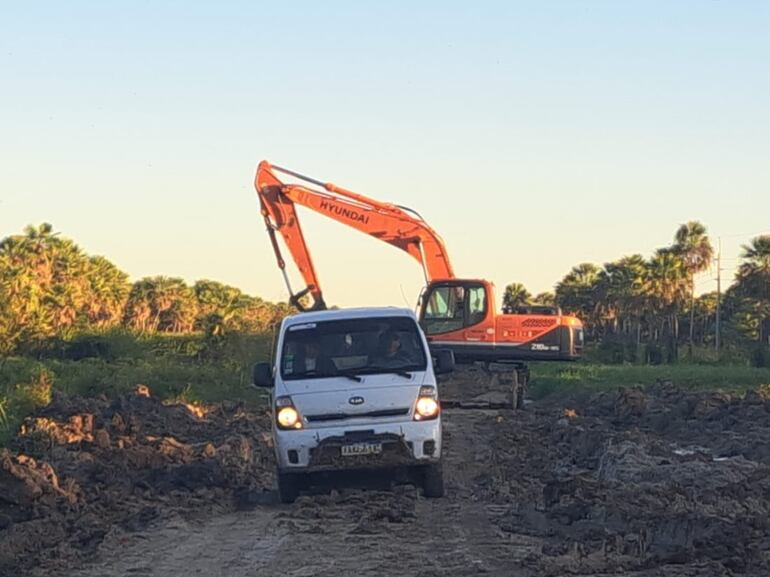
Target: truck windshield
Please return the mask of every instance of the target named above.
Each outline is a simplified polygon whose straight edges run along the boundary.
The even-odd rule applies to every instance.
[[[342,375],[360,375],[382,373],[418,371],[426,370],[427,359],[418,326],[413,319],[406,317],[376,317],[378,318],[352,319],[301,324],[290,326],[285,335],[281,355],[281,375],[286,380],[324,378]]]

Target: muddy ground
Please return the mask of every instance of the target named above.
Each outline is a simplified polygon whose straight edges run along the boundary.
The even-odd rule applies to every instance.
[[[203,411],[181,405],[167,406],[141,392],[111,401],[60,398],[28,424],[12,451],[0,454],[0,575],[143,576],[204,575],[257,576],[420,575],[764,575],[770,574],[770,399],[754,392],[746,396],[686,392],[666,382],[652,387],[530,403],[523,409],[448,408],[444,413],[447,497],[428,501],[412,485],[389,486],[385,478],[366,489],[348,487],[302,496],[293,506],[275,503],[267,417],[234,404]],[[442,385],[446,398],[471,398],[488,393],[482,373],[464,372]]]

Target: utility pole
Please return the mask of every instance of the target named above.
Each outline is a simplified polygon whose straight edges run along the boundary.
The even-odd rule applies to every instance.
[[[717,265],[717,299],[716,308],[715,347],[717,359],[719,359],[720,351],[720,341],[721,319],[721,243],[721,237],[719,237],[718,242]]]

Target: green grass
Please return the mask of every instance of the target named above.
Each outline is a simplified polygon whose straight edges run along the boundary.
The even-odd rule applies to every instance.
[[[683,363],[653,366],[639,365],[615,365],[577,362],[579,363],[531,363],[531,392],[532,398],[543,398],[553,394],[608,390],[626,386],[643,385],[651,385],[660,380],[669,380],[678,386],[691,389],[743,391],[770,384],[770,368],[756,368],[738,365],[710,365]]]
[[[109,347],[109,360],[94,358],[71,360],[64,358],[33,359],[21,357],[6,359],[0,363],[0,447],[14,435],[23,419],[37,408],[48,403],[54,391],[83,396],[113,396],[133,390],[139,383],[148,386],[152,394],[164,399],[208,403],[230,400],[243,401],[254,406],[265,403],[266,393],[250,386],[252,365],[256,362],[269,359],[273,334],[259,335],[233,335],[217,343],[206,343],[201,336],[180,338],[156,336],[146,339],[127,339],[125,335],[110,335],[102,337]]]
[[[26,416],[49,401],[55,390],[80,396],[115,395],[133,390],[138,384],[147,385],[153,394],[161,398],[204,403],[231,400],[257,405],[265,403],[265,393],[249,386],[253,363],[270,358],[274,335],[230,335],[218,341],[208,341],[200,335],[137,337],[125,332],[97,335],[84,335],[71,342],[61,342],[38,359],[16,358],[0,360],[0,446],[6,443]],[[698,389],[744,390],[770,384],[770,368],[751,368],[743,364],[719,364],[685,363],[654,366],[611,364],[584,361],[576,363],[532,363],[531,394],[535,399],[557,394],[591,392],[636,385],[650,385],[659,380],[669,380],[682,387]],[[100,357],[71,360],[75,351],[98,352]]]

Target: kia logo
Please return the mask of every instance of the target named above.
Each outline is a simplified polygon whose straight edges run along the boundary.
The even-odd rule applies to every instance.
[[[349,399],[349,404],[354,405],[360,405],[364,403],[364,398],[360,396],[354,396]]]

